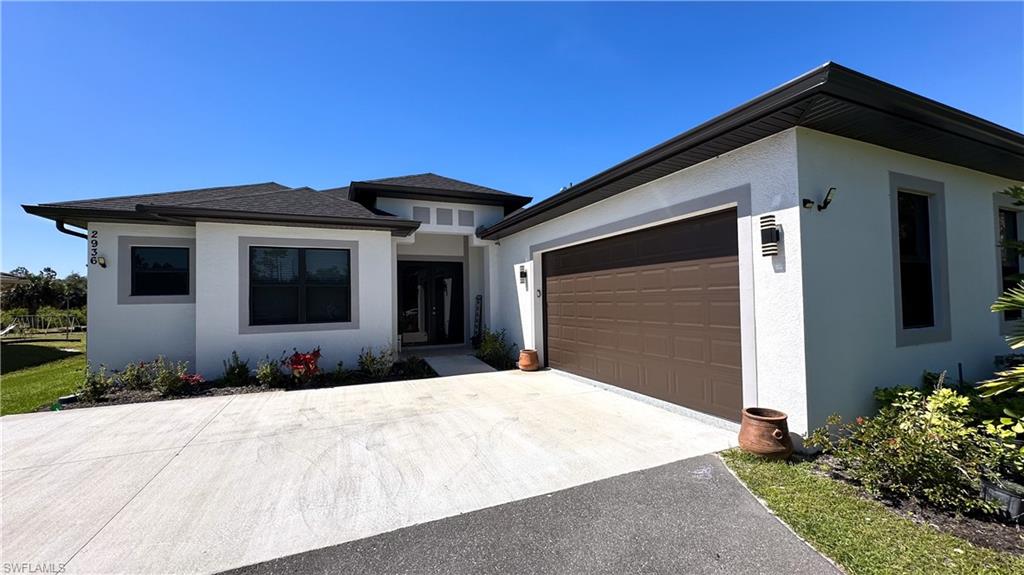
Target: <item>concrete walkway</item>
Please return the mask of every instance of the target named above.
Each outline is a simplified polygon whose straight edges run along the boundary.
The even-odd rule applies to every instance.
[[[439,376],[448,376],[495,372],[494,368],[472,355],[466,354],[458,355],[428,355],[423,358]]]
[[[590,574],[744,574],[840,575],[840,570],[795,536],[730,474],[716,455],[706,455],[627,474],[538,497],[531,498],[239,569],[231,575],[252,575],[298,573],[344,574],[408,573],[450,575],[525,573]]]
[[[735,443],[734,433],[549,372],[505,372],[303,391],[214,397],[0,417],[3,504],[0,561],[4,564],[59,565],[67,572],[112,573],[183,573],[216,572],[356,540],[439,519],[492,507],[719,450]]]

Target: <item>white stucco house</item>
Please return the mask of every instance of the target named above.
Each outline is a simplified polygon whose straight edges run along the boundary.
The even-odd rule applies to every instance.
[[[346,187],[319,191],[270,183],[24,206],[27,212],[57,221],[60,230],[86,237],[89,249],[89,361],[114,367],[160,354],[189,361],[206,377],[217,377],[232,350],[251,360],[321,346],[325,364],[353,363],[362,347],[394,344],[402,347],[465,344],[480,324],[507,331],[518,345],[536,348],[547,366],[679,405],[715,417],[736,421],[741,406],[767,405],[788,412],[792,431],[803,432],[834,412],[852,415],[869,411],[873,387],[915,383],[926,368],[977,379],[991,374],[993,356],[1006,351],[1002,335],[1015,317],[992,314],[988,307],[1021,262],[1003,257],[1000,238],[1021,239],[1022,211],[997,193],[1024,180],[1024,135],[829,62],[740,106],[527,208],[531,199],[431,174],[353,182]]]

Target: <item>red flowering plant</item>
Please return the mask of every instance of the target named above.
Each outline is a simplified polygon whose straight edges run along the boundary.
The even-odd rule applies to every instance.
[[[309,352],[303,353],[294,348],[294,353],[282,360],[283,366],[290,370],[295,380],[299,383],[307,383],[320,373],[318,362],[321,356],[321,352],[319,346]]]

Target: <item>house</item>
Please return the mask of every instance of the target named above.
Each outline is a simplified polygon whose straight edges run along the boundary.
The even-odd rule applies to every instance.
[[[1017,316],[992,314],[988,307],[1021,263],[1000,253],[999,240],[1022,238],[1022,210],[997,193],[1024,180],[1024,135],[829,62],[761,96],[527,208],[529,198],[431,174],[355,182],[344,188],[317,191],[271,183],[25,206],[28,213],[88,231],[90,361],[115,366],[161,354],[193,362],[199,372],[214,378],[233,349],[249,360],[322,345],[325,363],[352,362],[363,346],[460,344],[473,334],[477,312],[485,325],[506,330],[519,345],[537,348],[546,366],[732,421],[742,405],[766,405],[787,411],[793,431],[803,432],[834,412],[852,415],[870,410],[873,387],[916,383],[925,368],[976,379],[991,374],[993,356],[1006,351],[1003,335]]]

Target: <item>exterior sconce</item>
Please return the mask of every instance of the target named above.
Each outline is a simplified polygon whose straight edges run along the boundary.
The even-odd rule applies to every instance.
[[[524,290],[529,291],[528,280],[528,275],[526,269],[524,265],[519,265],[519,283],[523,284]]]
[[[838,192],[837,188],[834,187],[830,187],[821,203],[817,203],[811,199],[803,199],[801,203],[802,207],[806,209],[810,209],[816,206],[818,211],[823,211],[829,207]]]
[[[760,218],[762,256],[768,257],[779,255],[779,244],[781,237],[781,226],[777,225],[775,215],[767,215]]]
[[[105,268],[107,267],[107,263],[105,257],[101,256],[100,256],[96,258],[96,262],[101,268]]]

